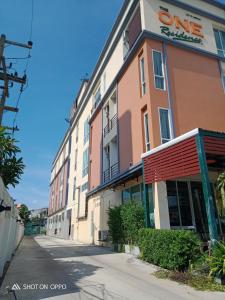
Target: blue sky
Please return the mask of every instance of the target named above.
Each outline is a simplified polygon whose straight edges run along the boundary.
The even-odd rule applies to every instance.
[[[101,50],[124,0],[34,0],[34,9],[33,32],[32,40],[34,44],[28,71],[29,82],[28,87],[22,95],[19,107],[20,111],[17,117],[16,124],[21,130],[14,135],[19,142],[26,167],[21,183],[15,189],[10,188],[11,195],[20,203],[25,203],[31,208],[36,208],[48,206],[50,173],[52,161],[68,125],[64,120],[68,115],[72,104],[80,85],[80,80],[86,73],[91,74]],[[5,33],[8,39],[23,42],[28,41],[30,32],[31,8],[32,0],[1,0],[0,21],[1,33]],[[10,46],[5,49],[5,57],[27,57],[27,51],[19,48]],[[20,75],[23,71],[27,60],[10,60],[14,63],[12,72],[16,70]],[[19,88],[15,85],[14,89],[10,89],[10,97],[7,103],[15,106]],[[12,126],[14,114],[9,112],[4,115],[3,125]]]
[[[27,204],[29,208],[36,208],[48,206],[50,173],[52,161],[68,125],[64,120],[68,115],[72,104],[80,85],[80,80],[86,73],[91,74],[98,57],[109,33],[123,1],[117,0],[34,0],[33,43],[32,57],[29,63],[28,75],[29,79],[27,88],[22,95],[19,107],[20,111],[17,116],[16,124],[21,130],[14,135],[19,142],[26,167],[21,183],[14,189],[10,187],[10,193],[18,202]],[[8,39],[21,42],[27,42],[29,38],[31,14],[31,0],[1,0],[0,21],[1,33],[5,33]],[[27,57],[27,50],[10,46],[5,49],[5,57]],[[27,60],[10,60],[14,63],[12,73],[16,70],[22,75]],[[16,103],[19,87],[15,84],[13,89],[10,89],[10,97],[7,103],[12,106]],[[13,121],[14,113],[9,112],[4,115],[3,124],[11,126]]]

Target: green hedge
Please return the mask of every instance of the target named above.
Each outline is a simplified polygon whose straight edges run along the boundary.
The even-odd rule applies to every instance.
[[[122,224],[124,232],[125,243],[132,244],[136,244],[138,239],[138,230],[145,227],[144,216],[144,209],[139,202],[129,202],[125,204],[121,206],[121,216]]]
[[[177,270],[182,271],[188,268],[190,261],[197,257],[201,254],[200,249],[200,241],[194,232],[186,230],[164,230],[150,229],[144,228],[140,229],[138,233],[139,239],[138,243],[141,251],[141,255],[142,259],[146,261],[167,269],[172,270]]]
[[[144,209],[140,203],[134,202],[129,202],[121,206],[116,207],[108,209],[108,213],[109,219],[108,217],[109,235],[110,240],[112,243],[129,244],[136,244],[137,242],[139,229],[145,227],[144,218]]]

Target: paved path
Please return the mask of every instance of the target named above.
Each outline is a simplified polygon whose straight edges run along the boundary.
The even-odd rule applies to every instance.
[[[220,293],[198,292],[186,286],[180,285],[172,281],[157,279],[151,273],[155,270],[152,266],[135,259],[131,255],[113,253],[104,248],[83,245],[69,241],[43,236],[39,236],[34,239],[25,237],[12,262],[3,283],[1,290],[2,294],[7,286],[11,287],[15,283],[19,285],[21,289],[14,291],[18,300],[48,299],[55,300],[83,299],[138,300],[213,300],[225,300],[225,293]],[[0,299],[15,299],[14,295],[11,293],[0,297]]]

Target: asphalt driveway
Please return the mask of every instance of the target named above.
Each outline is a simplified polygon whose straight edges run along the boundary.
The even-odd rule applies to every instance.
[[[113,253],[109,250],[105,248],[84,245],[70,241],[58,239],[46,236],[37,236],[36,239],[25,237],[18,250],[10,266],[2,285],[0,299],[16,299],[21,300],[52,299],[56,300],[79,299],[110,299],[120,300],[124,299],[141,300],[203,300],[225,299],[225,293],[220,293],[198,292],[186,286],[167,280],[157,279],[151,274],[155,269],[150,265],[142,262],[126,254]],[[9,291],[15,283],[14,291],[7,293],[7,286]]]

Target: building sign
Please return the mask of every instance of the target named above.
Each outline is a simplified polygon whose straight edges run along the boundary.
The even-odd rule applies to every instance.
[[[161,32],[164,35],[175,40],[192,43],[198,44],[202,44],[204,36],[202,32],[202,25],[198,23],[184,19],[180,18],[179,16],[173,15],[166,11],[159,11],[158,16],[159,20],[163,25],[160,26]]]

